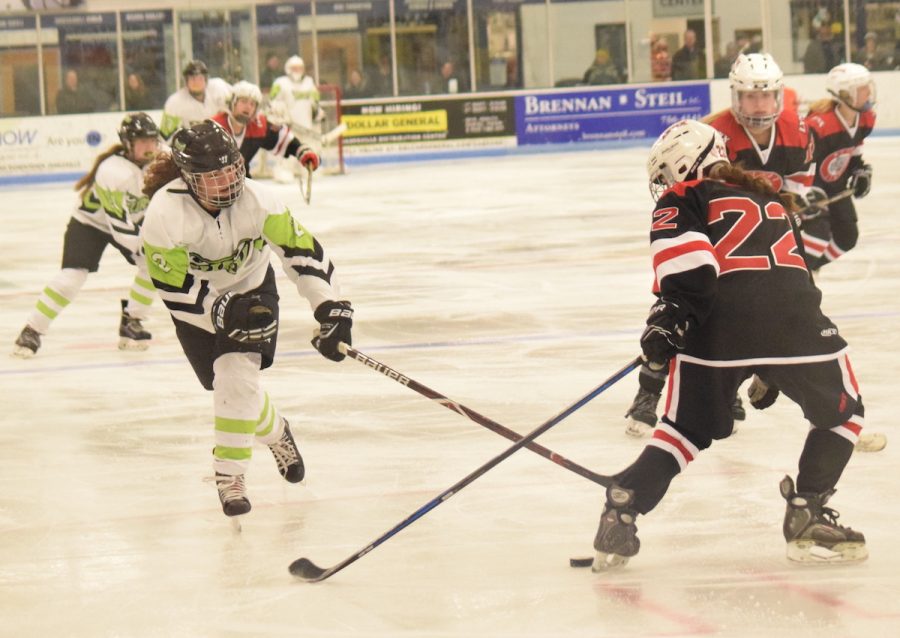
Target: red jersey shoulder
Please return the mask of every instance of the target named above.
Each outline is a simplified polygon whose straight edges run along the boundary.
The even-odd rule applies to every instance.
[[[245,137],[256,138],[265,137],[268,132],[266,119],[264,115],[261,114],[248,121],[245,132]]]
[[[822,138],[842,131],[843,127],[837,117],[833,108],[824,112],[811,112],[806,118],[806,123],[809,128],[817,137]]]
[[[735,118],[733,113],[729,110],[712,120],[709,124],[723,135],[730,160],[735,161],[737,153],[751,147],[751,142],[745,130]]]
[[[228,121],[227,112],[222,111],[209,118],[214,121],[230,132],[232,131],[228,125]]]
[[[776,121],[776,125],[781,142],[781,145],[789,147],[798,147],[806,150],[809,143],[809,134],[805,122],[801,120],[796,112],[791,110],[784,110]]]
[[[670,187],[664,191],[660,198],[660,200],[671,194],[673,194],[681,199],[686,195],[688,190],[696,187],[696,186],[705,180],[699,179],[696,180],[690,180],[679,182]]]

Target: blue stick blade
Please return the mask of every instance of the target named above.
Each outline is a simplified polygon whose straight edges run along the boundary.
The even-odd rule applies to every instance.
[[[320,580],[327,571],[319,567],[306,558],[300,558],[291,563],[289,570],[291,574],[306,581],[313,582]]]

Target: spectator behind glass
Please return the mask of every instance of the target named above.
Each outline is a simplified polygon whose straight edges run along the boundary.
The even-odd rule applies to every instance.
[[[375,70],[369,74],[369,83],[371,92],[373,96],[393,96],[393,78],[390,57],[386,54],[382,54],[379,58],[378,64]]]
[[[890,64],[887,56],[880,52],[878,46],[878,37],[876,33],[872,32],[868,32],[865,36],[864,47],[858,50],[854,57],[854,62],[863,65],[870,71],[890,70]]]
[[[705,78],[706,73],[705,64],[705,58],[702,49],[698,46],[696,32],[691,29],[687,29],[684,34],[684,45],[673,54],[671,70],[672,80],[685,80]]]
[[[64,85],[57,94],[56,101],[57,114],[68,114],[92,112],[96,109],[92,97],[79,84],[78,76],[75,70],[71,69],[66,72],[64,79]]]
[[[127,76],[125,90],[125,96],[126,110],[133,111],[143,111],[155,108],[152,97],[149,93],[141,77],[138,73],[132,72]]]
[[[651,73],[653,81],[667,81],[671,79],[672,65],[667,42],[662,37],[656,36],[651,45]]]
[[[440,69],[440,91],[443,93],[459,93],[468,91],[468,83],[465,77],[461,73],[457,73],[453,62],[448,60],[443,63]]]
[[[832,28],[829,23],[822,23],[817,30],[817,37],[809,43],[803,57],[804,73],[810,74],[815,73],[824,73],[828,71],[839,62],[839,56],[834,46]]]
[[[614,84],[621,81],[621,77],[617,68],[610,59],[610,55],[606,49],[600,48],[595,52],[595,59],[592,65],[588,68],[583,77],[583,84],[594,85]]]
[[[372,95],[367,78],[357,69],[352,69],[349,74],[348,83],[344,90],[343,97],[347,99],[355,99],[371,97]]]
[[[273,53],[268,56],[264,67],[260,75],[260,89],[264,95],[269,93],[276,78],[283,75],[283,65],[279,57]]]

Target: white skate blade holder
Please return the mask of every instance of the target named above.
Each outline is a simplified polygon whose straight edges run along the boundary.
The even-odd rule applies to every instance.
[[[617,554],[609,554],[602,552],[597,552],[592,565],[592,572],[597,573],[601,573],[615,571],[622,568],[628,563],[629,557],[621,556]]]
[[[860,562],[868,558],[868,552],[864,543],[839,543],[830,549],[809,541],[795,541],[787,544],[787,558],[793,562],[809,565],[843,564]]]

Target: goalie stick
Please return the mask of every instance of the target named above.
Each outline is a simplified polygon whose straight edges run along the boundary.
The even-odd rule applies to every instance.
[[[340,343],[338,347],[339,351],[364,365],[435,402],[514,442],[521,440],[521,435],[467,407],[443,395],[344,343]],[[598,474],[539,444],[531,442],[525,445],[527,449],[593,482],[605,487],[610,486],[610,477]]]
[[[290,573],[307,582],[320,582],[337,573],[367,554],[444,502],[473,482],[520,449],[524,447],[620,380],[641,364],[642,360],[639,356],[599,385],[558,414],[536,428],[506,450],[493,458],[426,503],[402,521],[357,552],[329,568],[321,568],[307,558],[302,557],[292,562],[289,568]]]

